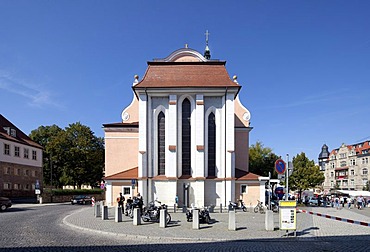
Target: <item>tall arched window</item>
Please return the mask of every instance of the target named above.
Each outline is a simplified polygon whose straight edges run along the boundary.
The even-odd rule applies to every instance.
[[[215,166],[216,168],[216,161],[215,163],[216,157],[216,132],[215,117],[214,113],[210,113],[208,117],[208,144],[207,142],[208,150],[208,176],[214,176],[216,175],[216,171]]]
[[[182,175],[191,175],[191,106],[190,102],[187,98],[183,100],[182,107],[182,147],[181,145],[182,151]]]
[[[160,112],[158,116],[158,120],[157,121],[158,125],[157,130],[158,130],[157,134],[157,138],[158,147],[157,145],[158,151],[158,175],[165,175],[165,116],[163,112]]]

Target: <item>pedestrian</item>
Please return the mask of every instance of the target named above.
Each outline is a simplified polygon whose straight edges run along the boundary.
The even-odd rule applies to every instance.
[[[361,209],[362,207],[363,202],[363,198],[361,195],[357,197],[357,205],[358,209]]]
[[[338,210],[340,206],[339,203],[340,205],[340,200],[337,195],[334,199],[335,208]]]
[[[352,199],[351,198],[347,198],[348,209],[352,209],[351,208]]]
[[[125,199],[125,198],[122,194],[122,192],[120,192],[120,194],[118,198],[117,197],[118,203],[118,207],[121,207],[123,210],[123,206]]]

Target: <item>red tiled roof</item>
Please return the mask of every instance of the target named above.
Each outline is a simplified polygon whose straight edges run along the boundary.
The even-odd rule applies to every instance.
[[[138,177],[138,167],[136,167],[131,169],[117,173],[103,178],[105,180],[122,180],[133,179],[137,179]]]
[[[235,176],[236,180],[254,180],[258,181],[258,179],[260,176],[256,174],[249,172],[244,171],[236,168],[235,172]]]
[[[1,138],[14,142],[31,146],[42,149],[43,147],[37,143],[35,142],[24,133],[18,128],[8,120],[2,115],[0,113],[0,138]],[[5,132],[4,127],[9,127],[16,130],[16,136],[14,137],[10,135],[8,135],[6,131]]]
[[[240,88],[240,85],[232,81],[229,76],[225,67],[225,62],[150,62],[143,80],[133,87],[135,88],[172,88],[201,87],[233,87]]]

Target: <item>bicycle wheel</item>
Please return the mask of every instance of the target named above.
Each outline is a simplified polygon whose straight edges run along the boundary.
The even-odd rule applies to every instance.
[[[171,221],[171,216],[168,212],[166,218],[166,222],[168,225]]]
[[[258,213],[259,209],[259,206],[256,206],[254,209],[254,213]]]
[[[262,214],[266,213],[265,212],[264,208],[262,207],[260,207],[259,212]]]

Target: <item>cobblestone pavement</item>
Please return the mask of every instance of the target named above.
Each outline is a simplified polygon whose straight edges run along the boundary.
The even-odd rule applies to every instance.
[[[237,231],[227,231],[228,213],[211,213],[213,224],[201,224],[200,230],[193,230],[191,223],[187,222],[184,213],[171,213],[172,221],[168,227],[161,229],[157,223],[143,223],[139,226],[134,226],[130,218],[123,216],[123,222],[115,223],[114,218],[114,208],[109,208],[109,220],[94,217],[93,208],[88,206],[73,206],[65,204],[57,204],[55,205],[44,205],[44,207],[15,205],[9,212],[0,213],[0,251],[60,251],[64,252],[69,251],[187,251],[284,251],[288,250],[303,251],[368,251],[370,243],[370,227],[366,227],[328,219],[321,217],[303,213],[297,213],[297,237],[293,237],[291,232],[287,234],[285,230],[265,231],[264,221],[265,215],[261,214],[236,212]],[[306,210],[362,221],[370,221],[370,209],[354,211],[346,209],[338,210],[330,208],[305,208]],[[279,227],[279,214],[274,214],[275,227]]]

